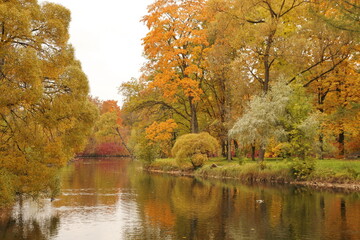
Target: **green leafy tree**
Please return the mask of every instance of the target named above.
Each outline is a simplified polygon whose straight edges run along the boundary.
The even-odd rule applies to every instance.
[[[318,145],[316,139],[320,125],[320,115],[314,111],[314,107],[312,99],[309,95],[305,88],[300,85],[296,85],[292,87],[292,92],[286,105],[284,115],[280,117],[280,122],[286,134],[284,139],[279,139],[282,140],[281,145],[284,151],[283,152],[284,156],[297,156],[303,159],[310,153],[314,153],[318,152]]]

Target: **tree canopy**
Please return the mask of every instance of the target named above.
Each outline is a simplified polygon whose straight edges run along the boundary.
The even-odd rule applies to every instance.
[[[145,55],[147,59],[141,78],[124,84],[121,88],[126,97],[123,110],[126,124],[130,125],[134,134],[131,138],[135,147],[138,136],[147,136],[144,129],[148,129],[148,138],[156,137],[155,130],[160,124],[172,120],[178,125],[176,129],[169,127],[172,139],[166,143],[170,147],[179,136],[189,133],[205,131],[218,139],[221,145],[223,156],[230,158],[237,152],[247,152],[248,147],[262,158],[267,153],[275,154],[272,149],[283,149],[288,155],[297,156],[309,154],[321,156],[325,154],[336,156],[350,155],[359,150],[359,123],[359,90],[358,38],[355,29],[347,28],[357,21],[357,1],[313,1],[293,0],[271,1],[247,0],[241,1],[223,0],[165,1],[159,0],[149,5],[147,14],[143,19],[149,30],[143,41]],[[274,131],[281,129],[287,134],[286,141],[272,137]],[[307,145],[312,141],[318,142],[318,150]],[[318,110],[322,116],[316,120],[312,113]],[[293,101],[302,101],[303,110]],[[304,134],[304,129],[315,134],[317,136]],[[278,90],[279,78],[283,83]],[[230,128],[232,133],[239,132],[234,135],[228,135]],[[287,101],[280,101],[282,95]],[[331,147],[337,145],[337,150]]]
[[[55,190],[55,172],[80,150],[84,146],[86,137],[91,131],[92,126],[97,114],[95,107],[88,100],[89,89],[86,75],[82,71],[80,62],[75,59],[73,47],[68,44],[69,33],[70,11],[62,6],[50,3],[40,5],[35,1],[0,1],[0,8],[0,151],[0,171],[10,177],[7,183],[13,186],[13,193],[25,193],[34,195],[51,190]]]

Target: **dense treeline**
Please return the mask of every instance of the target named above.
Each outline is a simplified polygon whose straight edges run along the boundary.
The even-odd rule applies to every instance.
[[[83,149],[87,137],[91,132],[93,124],[98,114],[96,107],[88,99],[89,88],[87,78],[81,68],[80,62],[74,58],[74,49],[68,44],[69,32],[70,12],[62,6],[50,3],[39,5],[36,0],[21,1],[17,0],[10,1],[0,1],[0,205],[13,201],[15,194],[36,196],[42,194],[56,195],[58,187],[57,171],[77,153]]]
[[[97,107],[100,113],[99,117],[96,121],[93,130],[88,139],[87,145],[84,150],[80,153],[78,153],[78,156],[87,157],[112,156],[127,156],[132,155],[126,144],[129,133],[127,128],[123,126],[121,112],[120,108],[115,100],[102,101],[96,98],[92,98],[91,100]]]
[[[125,124],[130,125],[132,130],[130,144],[138,156],[149,160],[159,156],[163,157],[170,156],[172,146],[179,136],[189,133],[208,132],[221,143],[221,154],[229,159],[236,154],[255,156],[262,160],[267,156],[299,157],[304,158],[309,155],[320,157],[329,156],[356,156],[360,149],[360,98],[358,29],[359,23],[359,6],[356,1],[288,0],[271,1],[247,0],[243,1],[221,0],[157,0],[148,7],[148,13],[143,19],[149,30],[143,41],[144,51],[147,61],[142,70],[142,77],[121,85],[120,91],[126,97],[122,113]]]

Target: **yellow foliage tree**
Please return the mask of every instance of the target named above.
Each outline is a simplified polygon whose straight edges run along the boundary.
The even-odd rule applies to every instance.
[[[70,19],[70,11],[59,5],[48,3],[40,5],[35,1],[1,1],[0,6],[0,148],[0,171],[11,176],[14,192],[35,195],[56,191],[56,179],[55,174],[59,167],[63,166],[76,152],[80,151],[85,142],[86,136],[90,133],[96,114],[95,108],[87,99],[89,89],[87,79],[74,55],[74,50],[67,42],[69,37],[68,30]]]

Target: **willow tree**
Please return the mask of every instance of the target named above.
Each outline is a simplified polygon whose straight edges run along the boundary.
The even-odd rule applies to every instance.
[[[82,71],[80,63],[74,58],[74,49],[68,44],[69,32],[70,12],[62,6],[50,3],[39,5],[36,0],[18,1],[0,1],[0,8],[0,151],[0,169],[3,175],[10,176],[7,183],[13,186],[14,192],[36,195],[42,192],[48,193],[56,187],[54,176],[58,168],[62,166],[83,146],[85,138],[91,129],[96,113],[93,105],[89,103],[87,98],[89,89],[86,75]]]
[[[208,45],[206,34],[203,24],[202,12],[204,7],[204,0],[158,0],[148,7],[148,14],[143,19],[150,31],[143,40],[145,56],[149,59],[146,67],[144,76],[151,82],[150,87],[159,89],[168,103],[176,101],[183,103],[183,109],[186,115],[189,119],[191,132],[198,132],[199,130],[197,111],[197,105],[202,93],[201,85],[204,75],[204,53]]]

